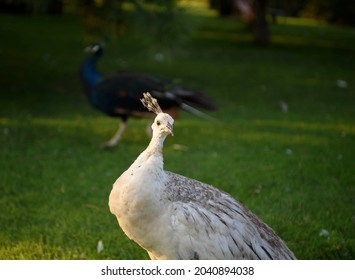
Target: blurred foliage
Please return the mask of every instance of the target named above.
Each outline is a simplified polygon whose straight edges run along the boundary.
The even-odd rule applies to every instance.
[[[85,41],[96,41],[105,38],[114,38],[132,31],[137,34],[150,43],[154,42],[156,44],[171,47],[182,41],[186,34],[189,34],[190,27],[188,22],[183,15],[183,8],[177,6],[177,0],[11,0],[0,0],[0,7],[2,12],[21,14],[58,14],[69,13],[76,14],[83,22],[85,29]]]
[[[328,21],[326,22],[341,24],[355,26],[355,6],[353,0],[293,0],[287,1],[273,0],[269,0],[269,6],[275,8],[284,10],[285,14],[289,16],[298,16],[302,17],[318,19]]]
[[[305,6],[309,0],[293,0],[287,1],[273,0],[269,0],[269,7],[280,9],[285,13],[285,15],[293,17],[298,17],[301,11]]]
[[[8,13],[23,14],[27,13],[32,14],[62,14],[63,12],[64,2],[66,1],[71,2],[68,0],[54,0],[0,0],[0,11],[4,13]]]
[[[183,14],[183,9],[177,6],[177,0],[171,0],[164,1],[160,0],[136,0],[132,1],[118,0],[78,0],[77,11],[81,19],[83,19],[86,31],[85,40],[90,42],[99,40],[104,37],[109,38],[116,38],[128,34],[139,36],[140,42],[148,46],[163,46],[166,48],[172,48],[182,42],[189,32],[190,26]]]
[[[140,21],[144,21],[144,26],[147,26],[147,20],[155,19],[157,26],[166,25],[177,17],[177,4],[178,0],[109,0],[0,0],[0,10],[4,13],[56,14],[61,14],[68,11],[74,12],[90,8],[100,15],[100,17],[112,22],[116,19],[121,24],[124,17],[127,22],[127,11],[123,7],[127,5],[131,6],[131,10],[136,11]],[[268,0],[268,7],[282,10],[286,15],[296,17],[300,16],[324,20],[328,22],[355,26],[355,6],[353,0],[292,0],[288,1],[274,0]],[[236,11],[236,3],[239,0],[208,0],[210,7],[219,11],[220,15],[230,15]],[[156,33],[163,33],[167,30],[155,30]],[[251,5],[255,0],[244,0]]]
[[[4,13],[31,14],[44,14],[57,15],[70,13],[78,16],[82,22],[85,30],[84,41],[90,43],[108,38],[114,39],[127,34],[139,37],[139,42],[148,47],[169,50],[173,48],[180,47],[182,42],[190,35],[193,29],[193,24],[188,18],[178,0],[0,0],[0,10]],[[241,18],[246,22],[246,26],[254,32],[254,41],[263,44],[269,43],[269,29],[266,15],[270,15],[274,23],[278,16],[298,16],[318,19],[333,23],[355,26],[355,6],[351,0],[293,0],[287,1],[271,0],[202,0],[209,3],[211,8],[217,10],[222,17],[234,14],[242,14]],[[241,12],[241,6],[247,7],[247,11]]]
[[[287,16],[300,17],[304,17],[324,20],[328,22],[333,23],[355,26],[355,6],[353,0],[291,0],[287,1],[277,0],[268,0],[268,8],[277,9]],[[210,7],[218,10],[221,16],[233,14],[237,9],[235,3],[240,0],[209,0]],[[250,5],[256,2],[252,0],[244,0]]]
[[[326,0],[328,1],[320,0],[309,0],[300,14],[301,16],[318,19],[321,19],[331,23],[343,24],[348,25],[355,26],[355,6],[353,1],[349,0]]]

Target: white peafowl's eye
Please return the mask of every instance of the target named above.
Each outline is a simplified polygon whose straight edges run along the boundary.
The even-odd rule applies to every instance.
[[[156,123],[158,125],[158,127],[161,123],[158,119]]]

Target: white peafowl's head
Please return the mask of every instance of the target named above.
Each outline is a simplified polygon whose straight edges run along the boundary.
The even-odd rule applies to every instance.
[[[153,134],[155,131],[162,134],[167,134],[165,135],[171,134],[173,137],[173,128],[174,120],[169,114],[163,113],[159,113],[156,117],[152,126]]]
[[[144,98],[141,99],[141,101],[146,108],[150,111],[155,113],[157,115],[152,126],[153,133],[159,133],[164,135],[168,135],[169,134],[173,135],[173,128],[174,120],[169,114],[163,113],[156,99],[152,97],[149,93],[143,93]]]

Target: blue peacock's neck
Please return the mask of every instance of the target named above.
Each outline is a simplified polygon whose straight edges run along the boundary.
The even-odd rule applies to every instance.
[[[97,84],[101,79],[102,75],[98,72],[96,67],[97,61],[99,58],[99,56],[91,56],[84,61],[81,67],[81,78],[85,88],[85,93],[90,102],[94,105],[96,105],[95,99],[95,87]]]

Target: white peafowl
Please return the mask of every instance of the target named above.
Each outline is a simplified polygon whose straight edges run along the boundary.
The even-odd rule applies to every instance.
[[[141,101],[149,110],[157,114],[152,126],[153,136],[148,146],[133,163],[115,182],[109,197],[109,209],[117,218],[119,225],[128,237],[137,243],[147,251],[151,259],[270,259],[295,259],[294,255],[276,233],[267,225],[240,203],[228,194],[210,185],[164,170],[162,149],[164,141],[169,134],[173,134],[173,127],[174,119],[169,115],[162,112],[156,100],[148,93],[144,93],[144,97]]]

